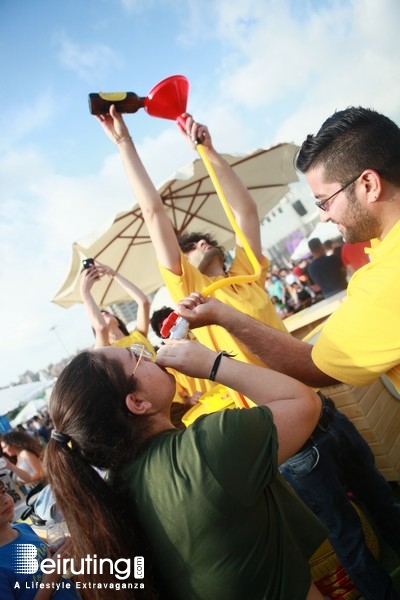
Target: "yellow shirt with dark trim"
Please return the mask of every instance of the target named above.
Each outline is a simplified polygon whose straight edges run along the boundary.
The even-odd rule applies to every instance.
[[[322,371],[344,383],[359,386],[369,385],[378,377],[385,374],[400,393],[400,220],[382,240],[371,240],[371,249],[367,249],[371,262],[354,272],[347,289],[347,298],[327,321],[312,350],[313,361]]]

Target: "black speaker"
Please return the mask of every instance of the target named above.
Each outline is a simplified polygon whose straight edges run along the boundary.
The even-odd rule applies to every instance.
[[[296,212],[300,217],[304,216],[307,214],[307,210],[304,206],[302,202],[300,200],[296,200],[292,205]]]

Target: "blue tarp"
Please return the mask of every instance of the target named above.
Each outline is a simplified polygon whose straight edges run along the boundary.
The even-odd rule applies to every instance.
[[[11,430],[12,428],[8,418],[5,416],[0,416],[0,433],[5,433]]]

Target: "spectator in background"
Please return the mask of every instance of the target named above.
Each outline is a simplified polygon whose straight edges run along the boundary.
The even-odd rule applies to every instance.
[[[81,598],[72,582],[68,579],[69,587],[62,585],[57,589],[56,584],[61,578],[57,571],[44,573],[40,567],[40,563],[48,557],[48,544],[37,535],[27,523],[11,523],[14,518],[14,502],[3,482],[0,479],[0,599],[5,600],[77,600]],[[35,547],[35,561],[27,562],[28,569],[21,569],[21,563],[17,563],[17,557],[21,557],[21,544]],[[72,543],[68,540],[56,551],[61,560],[68,558]],[[37,570],[31,570],[32,562]],[[37,585],[42,586],[38,590]]]
[[[286,288],[285,284],[281,279],[278,274],[273,273],[269,278],[267,275],[266,282],[266,289],[270,298],[276,297],[278,302],[283,306],[287,305],[286,304]]]
[[[336,238],[334,239],[324,240],[323,245],[325,250],[325,254],[328,256],[334,254],[338,256],[341,260],[341,250],[343,243],[343,239],[341,238]]]
[[[80,293],[95,336],[95,348],[104,347],[109,345],[127,347],[139,343],[144,345],[151,353],[155,352],[147,337],[149,325],[150,302],[146,295],[133,283],[108,266],[95,261],[95,265],[82,271],[80,285]],[[138,304],[136,330],[129,332],[124,322],[112,313],[97,306],[91,292],[92,287],[102,276],[108,276],[114,279],[131,297]]]
[[[50,438],[50,434],[43,421],[39,415],[35,415],[30,422],[29,426],[33,432],[33,435],[38,438],[43,447],[48,442]]]
[[[323,245],[325,252],[326,256],[331,256],[334,252],[333,243],[331,239],[323,241]]]
[[[308,292],[306,287],[295,274],[289,274],[286,279],[290,297],[288,304],[291,311],[296,312],[311,305],[316,297],[315,293],[310,289]],[[311,294],[312,291],[313,297]]]
[[[1,435],[1,447],[7,461],[6,468],[12,472],[12,477],[15,482],[21,486],[23,492],[26,493],[35,486],[33,485],[44,478],[44,472],[40,456],[42,451],[42,447],[39,441],[34,436],[18,431],[11,431]],[[16,456],[16,462],[15,464],[9,459]]]
[[[307,259],[302,259],[299,263],[292,268],[292,274],[296,276],[299,280],[303,287],[311,297],[313,302],[316,302],[322,298],[319,286],[312,282],[308,274],[308,266],[310,261]]]
[[[360,268],[370,262],[369,254],[365,252],[365,248],[370,248],[371,246],[369,240],[364,242],[350,243],[346,242],[342,245],[341,250],[341,258],[347,272],[347,277],[350,278],[353,273]]]
[[[328,257],[325,253],[324,246],[319,238],[313,238],[309,241],[308,245],[313,257],[313,259],[308,267],[308,273],[311,279],[320,287],[323,297],[327,298],[347,288],[347,282],[345,273],[345,269],[341,260],[334,253]]]

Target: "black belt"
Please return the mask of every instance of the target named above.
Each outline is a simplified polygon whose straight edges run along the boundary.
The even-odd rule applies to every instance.
[[[321,433],[327,431],[334,417],[335,411],[336,409],[334,401],[332,399],[325,396],[320,392],[317,392],[322,401],[322,408],[319,420],[314,430],[311,435],[305,443],[298,452],[299,453],[315,445],[318,438]]]

